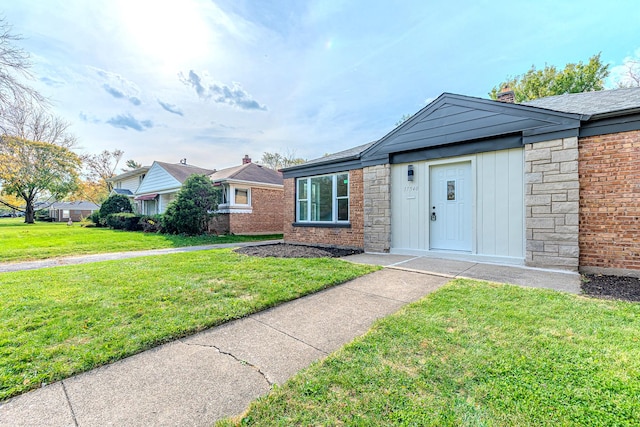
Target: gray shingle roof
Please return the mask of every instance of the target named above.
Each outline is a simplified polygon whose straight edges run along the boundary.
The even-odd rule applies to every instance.
[[[159,162],[154,162],[160,165],[160,166],[182,184],[190,176],[196,174],[209,175],[214,172],[214,170],[206,169],[190,165],[180,164],[175,164]]]
[[[300,165],[296,165],[288,168],[283,168],[284,171],[296,169],[301,167],[305,167],[318,164],[331,163],[335,163],[339,162],[343,160],[347,160],[357,158],[366,150],[378,141],[374,141],[366,144],[360,145],[349,149],[334,153],[318,158],[310,160]]]
[[[214,181],[234,180],[270,184],[283,185],[283,181],[282,174],[274,170],[268,168],[264,166],[253,163],[249,163],[242,165],[228,168],[216,171],[209,176]]]
[[[546,97],[522,103],[524,105],[564,112],[581,114],[586,115],[596,115],[623,111],[628,110],[640,109],[640,87],[630,88],[569,94]]]
[[[113,192],[120,195],[131,196],[134,194],[128,189],[116,188],[115,189],[114,187]]]
[[[50,209],[87,210],[97,210],[101,207],[93,202],[83,201],[75,201],[73,202],[56,202],[51,205]]]

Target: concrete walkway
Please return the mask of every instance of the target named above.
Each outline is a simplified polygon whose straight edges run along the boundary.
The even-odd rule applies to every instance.
[[[579,278],[577,274],[425,258],[390,255],[361,254],[345,258],[354,262],[379,264],[389,266],[378,272],[222,326],[164,345],[117,362],[13,398],[0,404],[0,426],[209,426],[221,418],[242,413],[251,401],[269,391],[273,384],[281,384],[314,361],[322,358],[366,332],[375,320],[393,313],[406,304],[419,299],[443,285],[452,277],[470,277],[575,292],[579,292]]]

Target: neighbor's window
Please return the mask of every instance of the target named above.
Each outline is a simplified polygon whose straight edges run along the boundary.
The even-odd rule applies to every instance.
[[[298,222],[349,222],[349,177],[348,173],[340,173],[338,174],[327,175],[297,179],[296,207],[296,218]]]
[[[249,193],[248,189],[237,189],[236,187],[235,192],[235,204],[248,205],[249,203]]]

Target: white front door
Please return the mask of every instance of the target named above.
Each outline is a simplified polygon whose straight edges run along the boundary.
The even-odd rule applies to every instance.
[[[472,251],[472,195],[471,162],[456,163],[430,166],[430,203],[429,207],[430,237],[430,249],[443,250]]]

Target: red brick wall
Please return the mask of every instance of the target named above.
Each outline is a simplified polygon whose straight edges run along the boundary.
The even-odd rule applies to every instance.
[[[623,133],[581,138],[579,144],[580,211],[579,219],[579,245],[581,266],[640,270],[640,131],[631,131]]]
[[[363,169],[349,170],[350,199],[349,208],[350,228],[328,227],[297,227],[292,225],[295,221],[296,202],[295,197],[295,178],[284,179],[284,211],[285,215],[284,228],[284,241],[290,243],[318,244],[326,245],[364,248],[364,217],[363,200],[364,196],[363,185]]]
[[[235,213],[229,214],[229,228],[231,233],[236,234],[279,234],[283,232],[284,217],[283,206],[283,189],[251,188],[251,196],[252,213]]]

